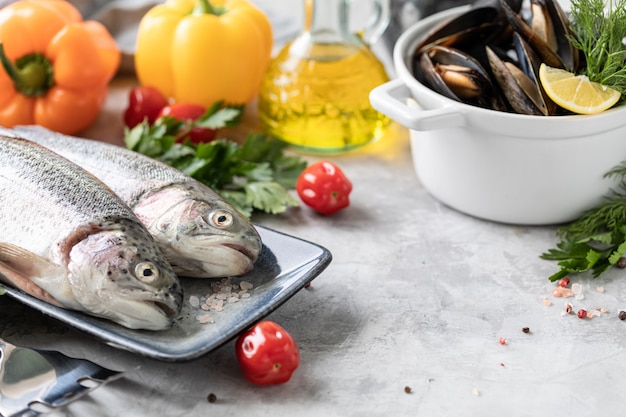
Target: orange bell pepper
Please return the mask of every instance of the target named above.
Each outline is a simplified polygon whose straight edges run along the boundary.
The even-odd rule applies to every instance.
[[[0,60],[2,64],[0,71],[0,125],[7,127],[19,125],[37,124],[52,130],[67,134],[74,134],[89,126],[96,118],[106,98],[109,83],[119,67],[121,54],[115,41],[103,25],[94,21],[83,21],[79,11],[72,5],[64,0],[22,0],[0,9]]]
[[[141,84],[157,88],[163,95],[182,103],[191,103],[208,107],[219,101],[231,105],[241,105],[250,102],[258,93],[264,72],[270,60],[273,40],[271,24],[266,15],[253,4],[245,0],[168,0],[163,4],[157,5],[148,11],[139,24],[135,57],[135,71]]]

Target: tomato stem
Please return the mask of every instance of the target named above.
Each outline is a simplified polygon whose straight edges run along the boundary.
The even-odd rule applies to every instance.
[[[44,96],[54,84],[54,77],[52,64],[43,54],[39,53],[28,54],[20,58],[14,63],[7,57],[2,43],[0,43],[0,61],[5,71],[13,81],[16,90],[27,96]]]

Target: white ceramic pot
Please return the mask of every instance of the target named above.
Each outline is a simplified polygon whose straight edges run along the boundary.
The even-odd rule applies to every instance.
[[[498,222],[531,225],[546,225],[571,221],[581,216],[583,212],[596,206],[615,183],[603,177],[607,172],[626,158],[626,106],[617,107],[596,115],[566,116],[530,116],[494,111],[460,103],[442,96],[420,83],[413,77],[410,63],[415,46],[433,25],[467,10],[466,5],[438,13],[413,25],[400,36],[394,48],[393,57],[397,78],[374,89],[370,96],[372,107],[410,129],[412,155],[417,176],[425,188],[441,202],[467,214]]]

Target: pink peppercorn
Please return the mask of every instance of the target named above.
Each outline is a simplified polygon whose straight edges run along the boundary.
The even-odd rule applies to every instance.
[[[578,310],[577,314],[579,318],[583,319],[587,317],[587,311],[585,309],[582,309]]]
[[[559,280],[557,284],[558,286],[564,288],[568,286],[570,282],[570,279],[566,277]]]

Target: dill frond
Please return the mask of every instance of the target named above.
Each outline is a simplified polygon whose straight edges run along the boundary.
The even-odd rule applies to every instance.
[[[572,41],[573,45],[583,53],[587,66],[581,70],[590,80],[612,88],[623,94],[626,94],[626,47],[623,42],[626,35],[626,0],[610,0],[606,6],[604,0],[571,0],[571,9],[570,18],[572,30],[574,34]]]

